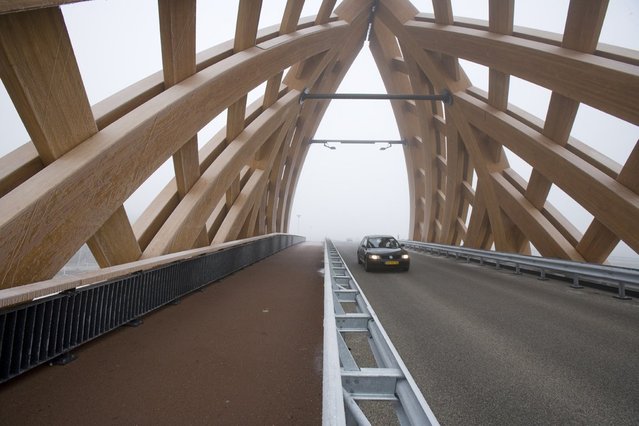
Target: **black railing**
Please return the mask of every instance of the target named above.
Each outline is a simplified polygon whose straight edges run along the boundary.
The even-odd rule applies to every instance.
[[[162,306],[294,244],[304,241],[303,237],[280,234],[209,253],[109,280],[104,282],[66,291],[21,305],[0,310],[0,384],[36,366],[62,358],[75,348],[122,325],[129,323]]]

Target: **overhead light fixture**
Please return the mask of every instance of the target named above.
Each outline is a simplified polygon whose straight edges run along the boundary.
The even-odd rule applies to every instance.
[[[311,139],[307,142],[310,144],[322,144],[326,147],[330,149],[336,149],[326,144],[332,143],[337,144],[352,144],[356,145],[375,144],[385,144],[390,145],[384,148],[385,149],[389,148],[391,145],[396,144],[407,145],[407,143],[404,139],[398,140],[391,140],[369,139]]]
[[[331,150],[336,150],[336,147],[328,145],[328,142],[324,142],[323,146]]]

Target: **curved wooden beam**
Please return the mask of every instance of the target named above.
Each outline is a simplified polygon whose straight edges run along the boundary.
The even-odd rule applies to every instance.
[[[413,21],[404,24],[407,34],[420,48],[463,58],[524,79],[549,89],[571,99],[584,103],[634,124],[639,125],[639,109],[636,101],[639,97],[639,67],[565,48],[550,47],[544,44],[511,36],[493,34],[488,32],[451,26],[442,27],[434,24]]]
[[[293,87],[303,85],[316,92],[327,93],[334,93],[360,50],[365,38],[369,15],[373,3],[369,0],[354,0],[343,4],[336,11],[337,15],[350,24],[349,34],[329,53],[323,59],[321,63],[310,63],[305,65],[311,67],[312,73],[307,73],[307,79],[300,82],[297,70],[291,70],[284,83]],[[306,103],[302,110],[296,126],[296,130],[286,162],[286,171],[283,177],[280,200],[278,204],[278,216],[277,220],[282,231],[287,231],[293,198],[300,174],[309,148],[308,141],[313,137],[328,106],[328,101]]]
[[[290,118],[291,113],[296,115],[299,109],[299,92],[291,91],[263,113],[232,141],[204,173],[188,194],[182,200],[145,250],[142,257],[146,258],[183,250],[190,248],[200,233],[200,229],[214,210],[217,204],[246,164],[250,161],[257,151],[284,121]]]
[[[526,253],[534,247],[545,256],[604,262],[621,239],[639,253],[639,234],[634,223],[639,214],[639,144],[620,165],[570,135],[581,102],[632,124],[639,124],[639,53],[598,43],[608,1],[571,1],[562,35],[513,26],[514,0],[489,0],[489,21],[455,18],[451,0],[433,0],[433,14],[422,14],[409,0],[344,0],[334,12],[335,0],[323,0],[315,17],[299,18],[304,2],[288,0],[280,24],[258,31],[262,1],[240,0],[234,39],[195,55],[195,0],[158,0],[163,69],[90,108],[60,8],[67,0],[0,0],[0,75],[32,141],[0,159],[0,288],[51,277],[86,241],[101,266],[106,266],[175,251],[287,229],[297,183],[313,137],[327,108],[328,101],[296,102],[301,89],[334,93],[370,33],[370,47],[388,92],[430,94],[448,90],[454,97],[453,104],[395,101],[391,103],[401,136],[408,141],[404,149],[410,198],[410,236],[416,239]],[[159,166],[173,156],[175,175],[132,228],[122,204]],[[508,103],[511,74],[553,91],[545,119],[540,119]],[[553,184],[559,187],[595,217],[584,235],[546,199]],[[473,86],[457,61],[460,57],[489,67],[488,93]],[[227,108],[227,126],[198,151],[197,132]],[[527,181],[508,165],[509,150],[533,168]],[[264,97],[247,107],[247,93],[265,82]]]
[[[65,262],[122,204],[141,183],[191,136],[231,103],[281,69],[335,46],[349,28],[345,23],[337,22],[303,30],[267,41],[261,45],[228,58],[199,72],[179,85],[170,88],[98,133],[67,153],[66,161],[53,163],[40,173],[21,185],[21,194],[11,192],[0,200],[0,258],[2,265],[2,286],[6,287],[49,277],[57,272]],[[60,223],[64,217],[64,222],[53,230],[46,223]],[[40,222],[34,225],[32,218],[40,217]],[[75,201],[82,199],[82,206]]]
[[[457,93],[454,101],[463,111],[470,123],[501,142],[517,155],[528,160],[533,167],[558,186],[590,212],[594,216],[635,250],[639,252],[639,229],[634,224],[636,217],[639,217],[639,195],[582,160],[569,151],[514,119],[466,94]]]
[[[391,104],[401,138],[409,143],[403,147],[407,173],[409,200],[409,237],[416,240],[426,240],[423,234],[425,215],[425,206],[419,201],[425,189],[425,173],[421,174],[420,169],[424,170],[422,149],[423,139],[418,137],[414,114],[405,114],[404,106],[406,102],[394,100]],[[410,89],[410,82],[408,76],[408,70],[405,63],[401,57],[400,49],[394,36],[381,21],[375,20],[373,27],[373,32],[369,46],[372,54],[382,78],[383,82],[388,93],[408,93]],[[402,71],[396,72],[393,67],[399,67]]]
[[[507,166],[498,148],[492,146],[492,142],[488,140],[481,141],[466,120],[459,108],[454,104],[446,107],[446,116],[451,115],[473,161],[479,180],[484,182],[484,189],[481,193],[486,199],[484,203],[489,212],[491,230],[494,237],[497,250],[506,251],[517,251],[506,234],[506,220],[502,212],[499,208],[499,203],[490,175],[495,167],[503,168]],[[454,80],[447,73],[443,64],[438,62],[436,57],[427,54],[408,33],[406,23],[413,23],[415,9],[407,0],[390,0],[379,5],[377,15],[394,33],[402,45],[404,55],[410,55],[432,82],[436,90],[448,89],[452,93],[458,93],[466,89],[470,85],[467,79]],[[480,226],[486,226],[487,222],[482,221]]]

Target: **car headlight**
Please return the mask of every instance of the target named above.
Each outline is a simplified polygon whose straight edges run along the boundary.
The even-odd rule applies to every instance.
[[[404,254],[400,257],[403,259],[409,259],[409,255],[408,254]]]
[[[374,260],[379,260],[380,258],[380,256],[379,255],[371,254],[373,255],[369,255],[369,259]]]

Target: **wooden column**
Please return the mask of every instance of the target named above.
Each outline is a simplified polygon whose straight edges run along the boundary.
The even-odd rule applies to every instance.
[[[234,42],[234,52],[239,52],[255,45],[257,31],[262,3],[262,0],[241,0],[239,5]],[[227,143],[232,141],[243,131],[246,108],[247,95],[245,94],[234,103],[227,109]],[[232,183],[226,194],[226,206],[230,209],[235,201],[240,191],[240,182],[238,176]]]
[[[62,15],[58,7],[18,13],[0,15],[0,75],[31,138],[43,165],[49,165],[97,132],[96,126]],[[108,266],[135,260],[139,257],[140,251],[123,207],[113,209],[105,208],[92,214],[95,220],[103,224],[87,242],[100,266]],[[35,244],[33,254],[12,261],[24,265],[14,274],[4,275],[3,286],[18,284],[51,277],[60,269],[71,255],[79,249],[81,244],[68,245],[51,256],[42,257],[39,253],[39,243],[27,240],[23,244]],[[83,205],[78,201],[77,208],[82,209]]]

